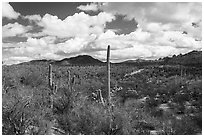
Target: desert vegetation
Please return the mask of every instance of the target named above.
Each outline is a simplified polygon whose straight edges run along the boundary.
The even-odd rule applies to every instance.
[[[20,65],[3,66],[2,77],[2,132],[6,135],[22,135],[26,134],[33,135],[45,135],[49,134],[68,135],[145,135],[153,134],[166,135],[190,135],[201,134],[202,128],[202,75],[201,67],[197,66],[189,66],[170,64],[171,65],[161,64],[155,64],[140,66],[136,65],[118,64],[110,64],[110,93],[108,93],[107,78],[107,65],[60,65],[54,64],[50,66],[46,64],[18,64]],[[53,74],[50,76],[50,71]]]

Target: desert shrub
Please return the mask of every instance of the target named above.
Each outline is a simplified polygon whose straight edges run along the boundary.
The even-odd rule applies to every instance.
[[[39,72],[25,72],[20,78],[20,80],[19,80],[21,84],[28,86],[35,87],[37,87],[45,83],[42,82],[44,82],[43,78]]]
[[[5,134],[13,135],[26,134],[47,134],[49,129],[47,128],[47,124],[41,124],[44,123],[49,123],[53,118],[50,107],[49,102],[49,97],[44,88],[40,89],[35,88],[35,89],[27,87],[22,87],[21,89],[19,88],[16,90],[12,89],[7,93],[3,95],[2,106],[3,107],[2,112],[2,133]]]
[[[75,100],[75,95],[76,97],[77,93],[69,90],[70,89],[63,87],[65,88],[59,88],[57,92],[58,93],[54,95],[54,99],[53,110],[54,114],[61,114],[65,113],[70,112],[71,108],[73,108],[73,104]]]
[[[146,101],[145,105],[146,103],[146,107],[150,108],[154,107],[153,108],[158,106],[160,103],[161,105],[161,101],[158,99],[156,99],[152,97],[150,97],[150,99]]]
[[[87,101],[83,99],[80,101],[81,100],[76,101],[75,107],[74,108],[59,115],[58,114],[57,120],[59,124],[59,127],[63,129],[66,133],[71,134],[105,134],[105,133],[107,129],[107,116],[106,112],[107,113],[101,104],[97,104],[92,102],[87,102]]]
[[[27,107],[27,102],[26,104],[22,103],[21,102],[21,101],[17,102],[16,103],[16,104],[9,108],[5,106],[4,107],[2,111],[2,117],[3,121],[1,122],[3,122],[2,133],[5,134],[11,135],[14,134],[21,135],[19,134],[23,134],[25,133],[25,129],[27,125],[28,126],[27,120],[24,112],[24,108]]]
[[[160,128],[161,122],[161,120],[159,120],[155,117],[151,116],[150,113],[149,114],[147,110],[146,112],[145,104],[141,103],[143,102],[139,102],[136,100],[129,100],[125,105],[125,109],[127,113],[129,118],[128,123],[130,124],[131,130],[125,134],[144,134],[142,135],[149,134],[149,133],[151,130],[155,130],[159,128]]]
[[[187,87],[189,93],[192,101],[193,103],[197,108],[201,110],[202,104],[202,80],[192,80]]]
[[[169,134],[174,135],[194,135],[201,132],[202,129],[198,127],[198,126],[191,118],[191,117],[184,116],[181,120],[173,119],[172,120],[171,125],[167,125],[169,126],[170,129],[171,127],[171,132],[167,133]]]
[[[3,93],[7,93],[10,89],[16,88],[16,83],[15,85],[16,82],[13,78],[7,75],[5,76],[6,75],[2,76],[2,87]]]

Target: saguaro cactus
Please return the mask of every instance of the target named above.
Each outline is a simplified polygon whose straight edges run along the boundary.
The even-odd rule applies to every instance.
[[[49,88],[52,89],[53,82],[52,81],[52,66],[53,65],[49,64],[49,72],[48,76],[49,82]]]
[[[108,44],[107,53],[107,84],[108,88],[107,86],[108,90],[108,107],[110,119],[110,126],[109,124],[110,131],[112,131],[112,127],[113,117],[112,108],[113,110],[112,105],[111,99],[110,86],[110,47]]]
[[[53,65],[49,64],[49,72],[48,77],[49,81],[48,84],[49,82],[49,87],[51,91],[50,95],[51,105],[51,110],[53,107],[53,96],[57,91],[57,85],[53,82],[52,77],[52,66]]]
[[[68,78],[68,86],[70,86],[70,81],[71,75],[70,77],[70,72],[71,71],[67,70]]]
[[[108,95],[108,103],[110,106],[111,101],[110,90],[110,47],[108,44],[107,55],[107,81]]]
[[[71,90],[71,74],[69,70],[67,70],[68,78],[68,79],[67,83],[68,81],[67,85],[70,92]]]

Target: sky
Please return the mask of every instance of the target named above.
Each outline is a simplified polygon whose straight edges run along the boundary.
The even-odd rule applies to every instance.
[[[50,2],[2,2],[2,59],[3,63],[8,65],[15,64],[32,60],[49,59],[59,60],[79,55],[90,55],[105,62],[107,46],[110,45],[112,62],[118,62],[126,60],[139,59],[156,59],[168,56],[183,54],[195,50],[202,50],[202,2],[183,2],[179,3],[159,2],[105,2],[101,3],[97,2]]]

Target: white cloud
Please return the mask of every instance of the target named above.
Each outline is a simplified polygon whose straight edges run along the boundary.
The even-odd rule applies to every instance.
[[[154,41],[157,41],[161,45],[165,46],[169,46],[174,47],[180,49],[185,48],[189,50],[189,51],[194,49],[196,50],[200,50],[202,48],[201,43],[201,41],[197,41],[192,37],[191,36],[182,34],[182,32],[178,31],[168,31],[164,32],[160,32],[162,33],[161,37],[156,37],[155,36]]]
[[[20,14],[20,13],[14,11],[13,7],[8,3],[7,2],[3,2],[2,5],[2,17],[5,17],[9,19],[17,19]]]
[[[28,38],[26,42],[14,43],[3,43],[3,60],[6,62],[11,62],[8,60],[12,58],[10,57],[26,57],[30,59],[40,59],[44,58],[49,59],[61,59],[64,57],[60,55],[55,54],[60,51],[61,51],[68,54],[70,53],[77,52],[83,49],[84,46],[87,45],[87,41],[84,39],[80,38],[76,38],[70,39],[66,41],[63,43],[54,44],[54,42],[57,38],[58,37],[49,36],[38,39],[36,38]],[[13,61],[20,62],[17,60],[13,60],[13,59],[10,61],[15,62]]]
[[[56,36],[61,37],[86,37],[93,33],[98,35],[102,33],[103,33],[105,26],[107,22],[111,22],[111,21],[116,18],[112,15],[108,13],[102,12],[95,16],[91,16],[83,12],[79,13],[75,13],[73,16],[69,16],[64,20],[59,19],[57,16],[52,16],[54,15],[47,14],[44,16],[39,24],[40,26],[44,27],[43,32],[44,33],[48,35]]]
[[[63,53],[68,53],[79,52],[83,48],[85,44],[87,44],[85,40],[86,39],[78,38],[75,38],[68,40],[65,42],[64,43],[60,43],[56,45],[58,50],[61,51],[65,52]]]
[[[142,58],[145,59],[155,59],[166,56],[171,56],[175,54],[184,53],[188,52],[195,49],[201,49],[201,41],[196,41],[192,38],[187,35],[182,34],[182,32],[176,31],[165,31],[167,32],[160,31],[159,37],[154,35],[158,35],[158,33],[148,32],[140,28],[135,31],[129,34],[123,35],[125,34],[117,35],[114,31],[108,30],[103,33],[98,37],[94,34],[92,34],[86,37],[77,37],[71,38],[63,42],[55,44],[56,36],[49,36],[43,37],[39,39],[35,38],[28,38],[27,42],[23,42],[15,44],[7,44],[3,43],[3,54],[9,54],[9,56],[26,56],[30,58],[37,59],[41,58],[54,59],[60,59],[64,58],[64,55],[60,55],[60,51],[68,56],[76,54],[87,54],[91,55],[100,59],[106,59],[106,51],[107,45],[111,45],[111,59],[117,62],[122,60]],[[5,48],[7,47],[16,47],[14,48]]]
[[[192,31],[188,33],[193,33],[192,37],[197,38],[202,32],[202,28],[198,28],[195,32],[195,29],[192,29],[192,22],[197,22],[201,21],[202,17],[202,3],[196,2],[188,3],[184,2],[180,3],[162,2],[147,2],[143,3],[141,2],[127,3],[123,3],[117,2],[119,3],[107,3],[99,7],[106,12],[114,14],[119,14],[126,15],[126,18],[132,20],[130,19],[135,19],[139,24],[142,29],[156,32],[157,31],[165,30],[188,31]]]
[[[196,27],[192,26],[192,23],[188,23],[183,25],[181,28],[181,30],[188,32],[187,33],[187,35],[192,36],[190,37],[194,38],[198,40],[202,40],[202,24],[201,20],[197,22],[194,23],[196,23]]]
[[[116,35],[114,31],[108,30],[104,33],[99,36],[97,40],[95,40],[95,46],[100,49],[100,48],[105,49],[107,48],[107,45],[111,45],[112,49],[116,50],[119,49],[123,49],[133,47],[134,44],[137,43],[141,42],[142,43],[147,40],[150,36],[150,33],[142,31],[142,29],[137,29],[136,31],[132,32],[131,33],[126,35],[122,34],[120,35]]]
[[[39,15],[25,15],[27,16],[23,16],[23,18],[28,19],[30,21],[34,21],[39,22],[41,20],[41,16]]]
[[[12,57],[14,56],[6,58],[5,58],[3,62],[5,62],[3,63],[7,65],[18,64],[23,62],[27,62],[33,60],[33,58],[25,57],[24,56],[20,57]]]
[[[160,23],[149,23],[147,26],[147,30],[151,31],[152,32],[160,31],[161,30],[160,25]]]
[[[99,51],[97,55],[97,56],[101,58],[105,57],[107,45],[111,45],[111,50],[112,48],[111,54],[112,54],[111,58],[118,61],[128,59],[144,58],[149,59],[156,59],[161,57],[170,56],[181,53],[186,53],[192,50],[200,50],[202,47],[201,41],[197,41],[193,38],[188,35],[184,35],[181,31],[163,31],[161,30],[156,33],[154,31],[152,32],[146,31],[140,28],[135,31],[129,34],[125,35],[117,35],[112,32],[109,30],[101,35],[101,37],[95,41],[95,47],[104,49],[104,51]]]
[[[90,3],[92,4],[82,5],[81,5],[77,7],[79,10],[86,11],[95,11],[99,10],[98,7],[99,6],[95,3]]]
[[[3,52],[4,50],[3,54],[5,54],[6,53],[11,55],[12,56],[21,56],[34,57],[44,53],[49,52],[49,48],[50,50],[48,43],[43,39],[28,38],[26,42],[14,43],[3,43]],[[8,47],[13,47],[11,48]]]
[[[119,3],[108,3],[99,7],[102,8],[105,12],[109,12],[115,14],[120,14],[127,15],[127,18],[131,19],[134,18],[142,25],[143,22],[155,22],[164,24],[171,23],[181,23],[191,21],[195,21],[201,18],[202,12],[202,8],[201,3],[188,3],[182,2],[184,3],[158,2],[137,2],[131,3],[133,2],[127,3],[123,3],[117,2]]]
[[[29,38],[28,37],[27,42],[30,46],[35,46],[40,45],[42,47],[46,46],[47,44],[43,39]]]
[[[150,33],[148,32],[143,31],[141,28],[138,28],[136,31],[132,32],[128,35],[126,35],[130,38],[129,39],[142,42],[148,40],[150,37]]]
[[[115,32],[111,30],[107,30],[107,31],[101,34],[98,39],[100,40],[103,39],[107,39],[111,38],[116,37],[116,36]]]
[[[201,41],[195,41],[198,40],[202,40],[202,27],[201,18],[202,12],[201,3],[106,3],[100,7],[103,11],[114,14],[119,14],[126,15],[126,19],[134,19],[139,22],[139,29],[130,33],[126,35],[120,35],[114,36],[113,33],[107,33],[107,39],[96,41],[96,45],[100,46],[105,48],[105,45],[110,44],[115,50],[111,51],[115,58],[121,59],[124,58],[135,58],[139,57],[150,58],[157,58],[166,56],[170,56],[174,54],[184,53],[188,52],[192,50],[199,50],[203,47]],[[194,21],[196,24],[195,26],[191,26]],[[188,34],[182,34],[184,30]],[[123,55],[120,53],[123,52]],[[105,35],[105,33],[101,36]]]
[[[15,44],[7,43],[3,43],[3,55],[4,59],[8,59],[5,57],[15,57],[10,59],[17,62],[18,58],[14,58],[19,56],[19,61],[21,61],[20,57],[25,57],[35,59],[45,58],[50,59],[62,59],[65,55],[69,56],[79,54],[88,54],[101,59],[106,59],[106,49],[109,44],[111,47],[111,59],[117,61],[140,58],[149,59],[154,59],[175,54],[184,53],[194,50],[200,50],[202,47],[202,42],[196,40],[202,40],[202,34],[201,9],[199,3],[106,3],[101,7],[104,11],[95,16],[91,16],[83,12],[77,13],[62,20],[55,16],[48,14],[44,15],[42,18],[38,15],[29,15],[24,17],[32,21],[36,21],[39,26],[42,27],[42,32],[34,33],[26,33],[31,28],[28,26],[23,26],[17,23],[4,25],[3,28],[3,37],[20,35],[28,37],[27,41]],[[117,34],[112,30],[106,30],[106,23],[114,20],[115,18],[114,14],[120,14],[127,15],[127,19],[131,19],[133,18],[139,22],[139,28],[128,34]],[[66,39],[58,43],[54,43],[58,39]],[[187,34],[182,34],[184,30]],[[194,21],[195,25],[191,25]]]
[[[9,24],[3,26],[2,31],[2,35],[3,39],[5,37],[10,37],[19,35],[24,33],[30,30],[31,30],[32,27],[30,26],[24,26],[16,22],[13,24],[9,23]]]

